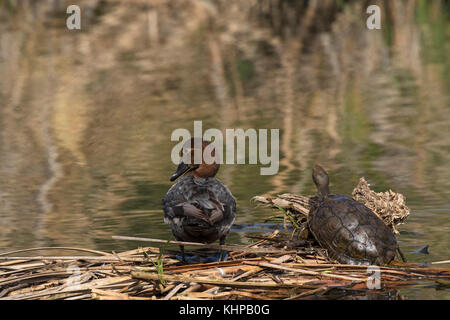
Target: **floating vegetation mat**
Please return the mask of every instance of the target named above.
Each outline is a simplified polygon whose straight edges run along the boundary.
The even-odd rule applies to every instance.
[[[266,236],[258,236],[256,241],[246,246],[228,245],[221,247],[229,251],[227,261],[217,262],[184,264],[177,259],[178,250],[169,250],[166,240],[125,237],[114,237],[120,240],[135,240],[141,243],[146,242],[162,243],[161,248],[148,246],[125,252],[111,253],[79,248],[64,247],[54,248],[46,247],[21,250],[0,254],[0,299],[30,300],[41,299],[65,299],[70,300],[103,299],[147,300],[160,299],[166,300],[219,299],[304,299],[332,297],[332,293],[338,290],[349,290],[366,294],[373,292],[379,292],[412,285],[418,281],[428,280],[436,282],[440,286],[448,287],[450,282],[450,268],[437,268],[433,266],[422,266],[397,262],[387,267],[379,267],[379,289],[374,288],[375,284],[373,270],[369,273],[367,266],[344,265],[330,262],[321,248],[306,245],[300,246],[291,239],[291,234],[276,231]],[[200,261],[216,252],[221,246],[189,243],[197,249],[187,251],[187,255]],[[52,250],[70,250],[79,254],[56,256],[47,255],[31,256],[37,252],[51,253]],[[171,244],[189,244],[172,240]],[[449,263],[450,261],[442,261],[431,264]]]

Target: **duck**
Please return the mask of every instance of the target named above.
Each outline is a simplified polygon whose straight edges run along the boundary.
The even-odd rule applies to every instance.
[[[162,199],[162,206],[164,213],[164,222],[169,225],[176,240],[180,241],[197,242],[209,244],[219,240],[220,245],[224,245],[229,231],[235,220],[236,208],[236,200],[229,189],[215,177],[220,167],[216,157],[208,162],[204,152],[207,147],[212,157],[216,155],[215,145],[201,138],[191,138],[182,146],[180,162],[174,174],[170,177],[170,181],[176,181]],[[195,165],[194,156],[197,147],[201,146],[201,163]],[[180,245],[182,261],[186,262],[184,246]],[[219,261],[224,260],[225,251],[221,250]]]

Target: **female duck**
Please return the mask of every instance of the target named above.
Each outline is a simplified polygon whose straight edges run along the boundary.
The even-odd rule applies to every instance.
[[[205,161],[204,151],[210,143],[197,138],[193,138],[184,144],[182,151],[182,158],[176,171],[169,180],[173,181],[182,176],[169,190],[162,200],[162,205],[164,213],[164,222],[170,225],[173,234],[178,241],[209,243],[219,240],[222,246],[225,242],[226,237],[235,219],[236,205],[235,199],[227,187],[214,177],[219,169],[218,161]],[[194,158],[196,142],[201,148],[201,164],[195,164]],[[183,261],[185,261],[184,246],[180,245]],[[215,157],[215,149],[209,147],[211,156]],[[222,250],[220,258],[222,261],[224,252]]]

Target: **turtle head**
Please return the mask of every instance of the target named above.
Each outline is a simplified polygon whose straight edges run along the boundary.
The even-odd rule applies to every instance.
[[[312,171],[312,177],[315,184],[318,190],[318,196],[321,200],[329,195],[329,178],[327,172],[319,165],[315,165]]]

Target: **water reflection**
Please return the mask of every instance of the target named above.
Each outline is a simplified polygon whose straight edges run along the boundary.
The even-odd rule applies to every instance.
[[[110,237],[116,234],[168,238],[171,233],[162,221],[161,198],[170,186],[169,177],[175,166],[170,162],[171,132],[177,128],[193,129],[193,120],[202,120],[204,128],[280,128],[280,173],[274,176],[260,176],[258,165],[223,165],[218,176],[232,191],[238,201],[237,223],[241,225],[261,222],[274,212],[256,207],[248,201],[253,195],[287,192],[310,194],[315,192],[309,173],[313,163],[318,162],[329,170],[333,190],[350,195],[360,176],[365,176],[376,191],[391,189],[405,194],[413,214],[401,228],[400,243],[407,253],[425,244],[430,244],[430,256],[408,255],[411,262],[449,259],[450,174],[449,95],[450,81],[449,12],[442,1],[405,1],[405,9],[396,2],[379,2],[384,14],[382,31],[367,31],[362,1],[348,1],[343,6],[334,1],[304,2],[279,1],[280,7],[270,5],[270,1],[251,2],[241,1],[192,2],[118,1],[82,1],[83,15],[81,32],[65,30],[65,1],[9,1],[0,3],[0,109],[0,251],[47,245],[74,245],[105,250],[134,249],[138,244],[113,241]],[[235,232],[228,237],[231,242],[246,242],[245,232]]]

